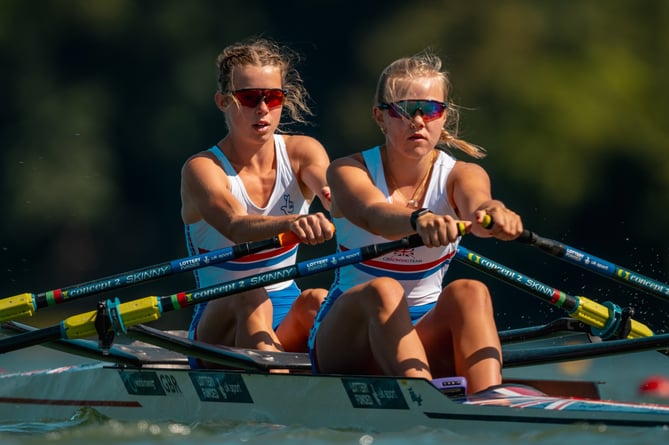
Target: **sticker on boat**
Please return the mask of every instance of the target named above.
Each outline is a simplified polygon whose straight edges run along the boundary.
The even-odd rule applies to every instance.
[[[341,380],[353,407],[358,408],[391,409],[409,409],[406,401],[396,380],[392,379],[385,379],[356,377],[354,378],[342,378]]]
[[[250,403],[254,402],[247,387],[241,375],[215,372],[190,372],[189,375],[200,400],[210,402]]]

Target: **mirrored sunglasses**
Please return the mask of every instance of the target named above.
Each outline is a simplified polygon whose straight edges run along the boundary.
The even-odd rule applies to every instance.
[[[231,93],[243,106],[253,108],[259,105],[261,101],[265,102],[268,108],[273,108],[281,106],[285,101],[285,91],[281,89],[239,89],[241,90],[236,90]]]
[[[449,105],[447,102],[443,102],[432,100],[404,100],[390,103],[381,103],[377,106],[382,110],[388,110],[389,115],[394,118],[400,118],[404,117],[411,120],[419,110],[424,121],[430,121],[442,117]]]

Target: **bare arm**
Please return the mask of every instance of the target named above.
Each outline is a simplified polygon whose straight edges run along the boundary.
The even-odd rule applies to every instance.
[[[374,184],[360,154],[334,160],[329,169],[327,177],[333,192],[332,215],[339,217],[345,217],[355,224],[374,234],[391,239],[395,239],[414,233],[409,220],[413,209],[388,203],[386,197]],[[522,221],[518,215],[505,207],[501,201],[492,198],[489,178],[485,170],[476,164],[458,162],[450,175],[446,186],[450,203],[455,209],[465,228],[482,237],[494,237],[505,240],[516,238],[522,231]],[[455,241],[460,234],[457,220],[448,215],[426,213],[416,220],[416,231],[421,237],[426,246],[439,246]],[[493,218],[494,224],[491,230],[484,229],[481,225],[486,214]]]
[[[331,202],[330,189],[327,183],[326,176],[326,171],[330,163],[329,158],[323,146],[316,139],[305,136],[284,136],[293,167],[297,174],[300,181],[303,186],[303,192],[310,200],[314,195],[318,197],[325,209],[329,211],[331,206]]]
[[[276,216],[248,215],[243,207],[232,194],[229,189],[228,179],[213,156],[206,151],[191,157],[182,168],[181,192],[182,202],[182,218],[184,223],[189,224],[203,219],[222,234],[236,243],[264,239],[285,232],[292,231],[300,237],[301,241],[313,244],[325,241],[328,235],[319,229],[329,223],[323,215],[292,215]]]
[[[503,240],[511,240],[519,236],[523,229],[521,218],[516,213],[509,209],[500,201],[492,198],[489,176],[482,167],[476,164],[458,161],[449,176],[447,183],[448,197],[461,219],[476,222],[471,227],[471,231],[479,237],[493,237]],[[486,214],[490,215],[494,222],[491,230],[484,229],[481,225]]]
[[[345,217],[358,226],[374,234],[391,239],[397,239],[414,232],[409,223],[411,209],[388,203],[386,197],[374,184],[362,159],[361,155],[357,154],[333,161],[327,173],[328,182],[333,191],[332,214],[337,217]]]

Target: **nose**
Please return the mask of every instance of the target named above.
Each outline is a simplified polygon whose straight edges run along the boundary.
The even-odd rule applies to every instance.
[[[259,113],[261,114],[265,114],[269,112],[269,108],[266,102],[266,98],[263,96],[259,101],[256,108]]]
[[[413,129],[420,129],[425,127],[425,122],[423,118],[423,114],[421,110],[416,110],[416,111],[409,121],[410,127]]]

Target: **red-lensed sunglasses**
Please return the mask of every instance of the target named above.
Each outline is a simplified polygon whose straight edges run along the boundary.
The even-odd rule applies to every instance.
[[[243,89],[232,91],[232,95],[245,107],[254,108],[259,105],[261,101],[264,101],[268,108],[275,108],[281,106],[285,101],[285,91],[282,89],[258,89],[255,88],[251,89]]]
[[[443,102],[432,100],[404,100],[390,103],[379,103],[378,106],[380,110],[388,110],[390,116],[394,118],[403,118],[412,119],[419,110],[424,121],[430,121],[442,117],[449,105],[447,102]]]

